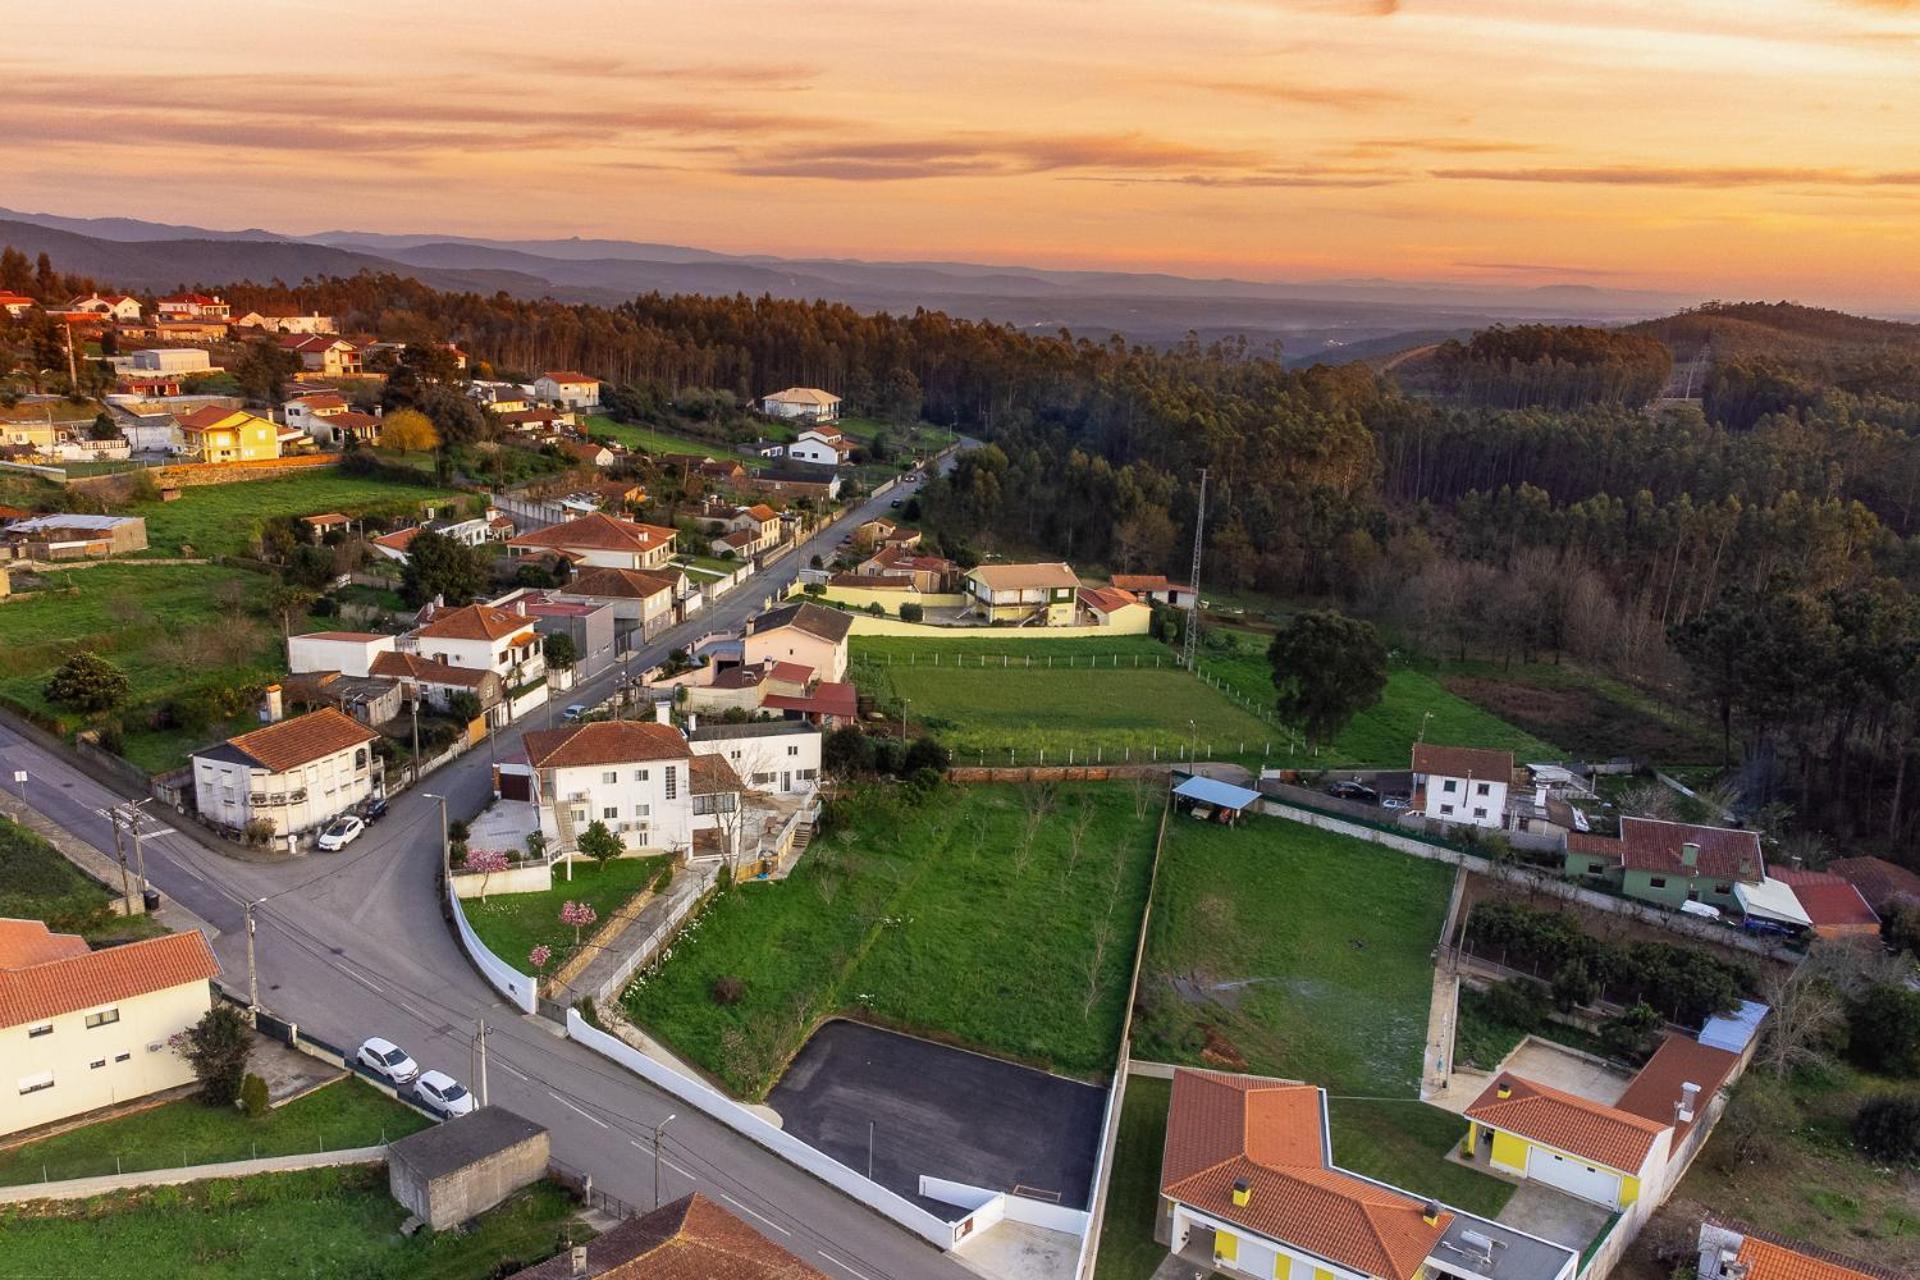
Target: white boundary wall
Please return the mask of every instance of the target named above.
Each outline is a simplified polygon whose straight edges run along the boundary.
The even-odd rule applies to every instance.
[[[683,1075],[587,1023],[575,1009],[567,1009],[567,1036],[618,1064],[892,1220],[942,1250],[950,1250],[956,1242],[955,1227],[764,1120],[703,1083]]]
[[[453,878],[448,877],[447,891],[452,913],[461,942],[469,957],[498,991],[523,1012],[530,1014],[537,1011],[537,991],[532,978],[517,971],[494,955],[480,940],[467,921]]]

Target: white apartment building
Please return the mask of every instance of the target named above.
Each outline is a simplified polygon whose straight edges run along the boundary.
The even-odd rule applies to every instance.
[[[590,408],[600,404],[600,381],[577,371],[566,370],[544,372],[533,383],[534,394],[541,403],[573,409]]]
[[[698,723],[691,719],[686,737],[694,754],[723,757],[747,789],[786,795],[803,795],[816,789],[821,769],[823,734],[819,728],[802,720],[767,720],[742,723]]]
[[[203,935],[192,930],[93,951],[78,935],[53,933],[39,920],[0,919],[0,1064],[0,1135],[12,1134],[193,1082],[194,1071],[169,1043],[169,1038],[197,1022],[211,1007],[210,981],[220,969]]]
[[[1508,791],[1513,775],[1513,759],[1510,752],[1415,743],[1412,753],[1414,808],[1445,822],[1497,829],[1506,826]]]
[[[462,607],[433,609],[425,622],[403,640],[401,648],[445,665],[495,673],[503,684],[511,718],[545,703],[548,696],[543,641],[523,607],[509,609],[486,605],[471,605]]]
[[[381,791],[384,771],[372,747],[380,734],[330,707],[285,720],[278,720],[280,691],[277,685],[268,688],[268,714],[277,721],[191,755],[196,801],[200,815],[212,823],[238,831],[257,818],[272,822],[276,838],[312,830]]]
[[[560,729],[529,731],[523,740],[532,781],[530,797],[542,806],[542,829],[557,852],[576,849],[579,835],[593,822],[603,822],[629,850],[664,850],[694,857],[733,857],[739,853],[741,832],[740,782],[721,756],[696,755],[678,728],[655,721],[599,721]]]

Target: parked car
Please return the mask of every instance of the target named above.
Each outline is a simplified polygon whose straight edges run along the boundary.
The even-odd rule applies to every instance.
[[[324,851],[339,851],[363,833],[367,823],[358,816],[346,815],[337,819],[323,830],[317,841],[318,848]]]
[[[889,504],[890,508],[898,509],[902,506],[902,499],[892,499]]]
[[[363,808],[363,817],[370,823],[386,815],[389,808],[389,802],[385,796],[375,796],[367,801]]]
[[[445,1120],[473,1111],[477,1102],[471,1092],[447,1074],[437,1071],[426,1071],[414,1082],[413,1096],[424,1107]]]
[[[562,713],[563,720],[570,723],[577,721],[588,712],[589,708],[586,704],[574,703],[565,707]]]
[[[409,1084],[421,1075],[421,1068],[406,1052],[390,1041],[380,1037],[371,1037],[360,1046],[355,1056],[355,1063],[396,1086]]]
[[[1355,781],[1338,781],[1325,786],[1325,793],[1336,798],[1367,803],[1376,803],[1379,799],[1378,793],[1373,789]]]
[[[1395,796],[1385,796],[1380,801],[1380,807],[1387,810],[1405,810],[1409,804],[1408,798]]]

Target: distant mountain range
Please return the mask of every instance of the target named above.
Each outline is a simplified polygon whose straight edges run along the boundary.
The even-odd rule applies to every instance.
[[[1523,287],[1371,279],[1292,283],[1187,278],[1168,274],[1054,270],[949,262],[877,262],[724,254],[696,248],[605,239],[503,239],[342,231],[299,236],[255,228],[227,231],[125,218],[78,218],[0,209],[0,241],[32,254],[46,251],[60,268],[128,288],[160,289],[243,280],[297,282],[305,277],[373,271],[409,275],[437,288],[615,305],[639,293],[747,294],[840,301],[864,310],[910,311],[916,306],[1043,331],[1065,328],[1097,340],[1117,332],[1140,342],[1168,343],[1194,332],[1204,341],[1243,335],[1257,345],[1281,340],[1291,362],[1377,351],[1504,322],[1618,323],[1666,314],[1693,300],[1675,295],[1578,285]]]

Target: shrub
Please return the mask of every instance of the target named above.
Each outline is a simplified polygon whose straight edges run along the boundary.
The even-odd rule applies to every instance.
[[[1523,1031],[1532,1031],[1545,1021],[1550,1001],[1546,993],[1538,983],[1521,977],[1492,984],[1486,991],[1486,1011],[1489,1017],[1502,1024]]]
[[[1897,1076],[1920,1075],[1920,993],[1893,983],[1882,983],[1869,988],[1855,1003],[1850,1014],[1849,1052],[1857,1064],[1869,1070]]]
[[[884,607],[877,601],[867,605],[866,612],[871,615],[878,617],[884,616],[885,612]]]
[[[263,1078],[256,1074],[249,1073],[245,1077],[240,1090],[240,1104],[249,1118],[258,1119],[267,1112],[269,1104],[268,1087]]]
[[[937,774],[943,774],[951,765],[951,753],[935,738],[923,737],[915,740],[906,751],[902,766],[902,771],[910,774],[929,769]]]
[[[672,868],[669,866],[662,869],[655,878],[651,886],[652,892],[656,895],[664,894],[671,883],[673,874]]]
[[[88,712],[107,710],[120,703],[128,694],[129,680],[117,665],[85,650],[73,654],[52,673],[44,688],[44,694],[49,702]]]
[[[1607,1020],[1600,1029],[1600,1041],[1610,1054],[1631,1061],[1641,1061],[1650,1055],[1663,1027],[1663,1022],[1658,1012],[1645,1002],[1633,1004],[1618,1016]]]
[[[924,610],[922,605],[916,602],[905,602],[900,605],[899,615],[902,622],[915,623],[923,622]]]
[[[711,997],[716,1004],[726,1006],[737,1005],[746,993],[746,983],[741,977],[730,975],[726,975],[713,980],[710,991]]]
[[[1898,1162],[1920,1162],[1920,1094],[1887,1094],[1871,1098],[1860,1107],[1852,1123],[1852,1134],[1855,1144],[1862,1150],[1875,1158]]]
[[[201,1096],[209,1105],[231,1106],[240,1095],[252,1046],[253,1031],[246,1014],[233,1005],[217,1002],[199,1021],[174,1037],[172,1043],[192,1068],[201,1083]]]
[[[241,830],[246,843],[256,845],[264,845],[274,838],[276,827],[273,819],[264,816],[249,819]]]

